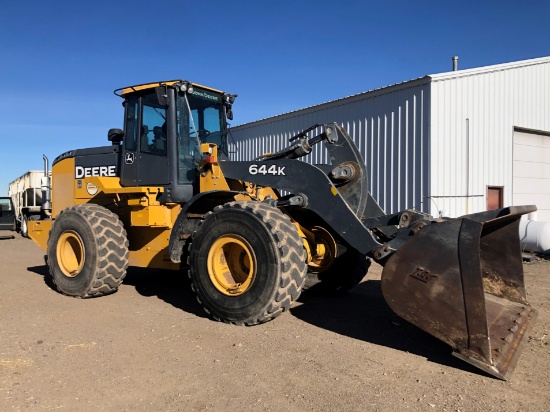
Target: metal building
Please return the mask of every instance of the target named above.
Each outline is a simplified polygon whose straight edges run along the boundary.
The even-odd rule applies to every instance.
[[[264,153],[278,150],[286,146],[289,138],[316,123],[336,122],[345,127],[361,151],[369,172],[369,191],[388,214],[411,208],[436,215],[442,214],[453,217],[507,205],[536,204],[539,210],[532,218],[550,222],[550,57],[515,62],[431,75],[231,128],[234,141],[229,146],[234,160],[247,160]],[[305,160],[314,163],[328,163],[325,152],[317,147]]]

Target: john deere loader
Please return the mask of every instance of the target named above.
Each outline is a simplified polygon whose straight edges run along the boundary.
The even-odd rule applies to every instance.
[[[288,310],[300,294],[307,276],[332,290],[347,290],[362,281],[372,260],[384,266],[381,283],[386,302],[400,316],[450,345],[456,356],[503,380],[513,370],[535,312],[526,301],[518,232],[520,215],[535,211],[535,206],[517,206],[449,219],[437,219],[413,209],[386,215],[368,192],[366,164],[348,134],[337,124],[316,125],[292,138],[287,148],[249,161],[228,161],[226,117],[231,119],[234,95],[186,81],[177,80],[126,87],[114,92],[124,100],[124,129],[111,129],[108,133],[109,146],[70,150],[57,157],[52,165],[52,181],[45,180],[41,219],[29,222],[29,236],[45,250],[52,280],[62,294],[82,298],[95,297],[115,292],[125,277],[128,266],[169,269],[188,274],[198,301],[214,319],[239,325],[254,325],[268,321]],[[332,164],[312,165],[297,159],[310,153],[315,144],[324,144]]]

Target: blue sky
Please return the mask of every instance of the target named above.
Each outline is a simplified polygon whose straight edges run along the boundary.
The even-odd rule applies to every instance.
[[[108,128],[122,127],[122,101],[111,92],[116,88],[144,82],[182,78],[239,95],[234,106],[233,126],[429,74],[450,71],[452,55],[459,55],[459,69],[483,66],[550,55],[550,2],[546,1],[406,1],[257,1],[118,0],[81,2],[72,0],[20,0],[2,2],[0,33],[0,196],[7,195],[8,183],[29,169],[42,169],[42,153],[52,160],[65,150],[106,145]]]

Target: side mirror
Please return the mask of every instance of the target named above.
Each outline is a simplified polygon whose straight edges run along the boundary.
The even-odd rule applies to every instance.
[[[232,105],[227,103],[223,106],[225,106],[225,110],[227,119],[232,120],[233,120],[233,118]]]
[[[119,143],[123,141],[124,135],[124,131],[121,129],[115,128],[108,130],[108,140],[111,141],[113,145],[116,145],[121,144]]]
[[[167,86],[160,86],[155,88],[155,93],[156,91],[157,98],[159,105],[160,105],[164,107],[168,106]]]

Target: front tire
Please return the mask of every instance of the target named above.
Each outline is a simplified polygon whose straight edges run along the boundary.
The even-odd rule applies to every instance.
[[[195,233],[189,248],[189,276],[198,301],[214,319],[238,325],[253,325],[269,321],[290,308],[292,304],[299,296],[304,283],[307,270],[305,249],[296,228],[287,216],[274,207],[255,201],[233,202],[217,207],[207,215]]]
[[[125,277],[129,256],[127,235],[121,222],[116,214],[101,206],[93,204],[83,204],[69,207],[63,210],[55,220],[48,241],[48,264],[53,282],[61,293],[71,296],[85,298],[101,296],[115,292]]]

